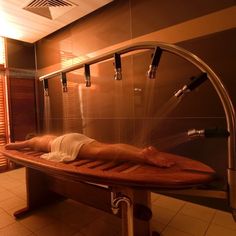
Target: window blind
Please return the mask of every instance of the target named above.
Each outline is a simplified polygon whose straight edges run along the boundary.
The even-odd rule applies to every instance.
[[[5,65],[5,45],[4,38],[0,36],[0,65],[3,66]]]
[[[4,38],[2,37],[0,37],[0,146],[2,146],[6,144],[8,140],[9,137],[8,132],[7,111],[6,88],[5,66],[5,45]],[[4,170],[8,168],[8,163],[6,159],[1,155],[0,156],[0,171]]]

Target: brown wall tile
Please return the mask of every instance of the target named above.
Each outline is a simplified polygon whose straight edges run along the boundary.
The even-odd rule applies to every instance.
[[[9,81],[10,95],[9,93],[10,100],[9,98],[10,108],[10,119],[11,137],[12,141],[19,140],[24,140],[28,133],[34,133],[37,131],[36,116],[36,109],[34,87],[35,83],[34,79],[14,78],[10,78]]]
[[[151,0],[146,1],[138,0],[130,0],[131,4],[132,28],[132,35],[134,38],[139,36],[171,26],[207,14],[235,5],[235,1],[233,0],[220,1],[210,0],[206,1],[196,0],[192,1],[184,0],[167,0],[163,1]]]
[[[6,47],[7,58],[8,68],[15,68],[26,69],[30,69],[34,70],[35,68],[35,56],[34,45],[32,44],[14,40],[10,39],[7,39]]]
[[[154,144],[158,147],[160,139],[170,143],[173,135],[177,144],[179,135],[185,134],[188,129],[195,128],[199,129],[218,126],[225,127],[225,122],[223,110],[216,93],[208,81],[184,98],[176,107],[169,102],[175,92],[188,82],[190,77],[201,73],[197,68],[184,60],[168,53],[164,53],[161,59],[156,80],[151,81],[146,78],[146,74],[151,58],[151,52],[122,57],[123,81],[113,81],[114,69],[111,61],[101,63],[97,65],[91,66],[92,88],[84,88],[83,70],[78,70],[68,74],[69,91],[67,95],[62,93],[59,81],[50,82],[50,93],[52,97],[50,104],[52,111],[50,122],[52,131],[59,133],[69,131],[82,132],[101,141],[110,142],[122,142],[146,145]],[[206,2],[202,1],[164,1],[118,0],[57,32],[37,42],[37,52],[38,66],[40,70],[49,67],[58,69],[58,65],[64,61],[78,57],[125,41],[170,26],[229,7],[234,4],[234,0],[218,1],[211,0]],[[228,30],[178,43],[178,45],[196,54],[215,70],[227,87],[235,103],[235,82],[233,76],[235,72],[235,30]],[[223,181],[226,175],[226,162],[227,152],[225,142],[217,139],[213,140],[203,139],[189,143],[187,139],[175,147],[169,147],[169,151],[203,161],[215,168]],[[161,109],[167,105],[166,111]]]

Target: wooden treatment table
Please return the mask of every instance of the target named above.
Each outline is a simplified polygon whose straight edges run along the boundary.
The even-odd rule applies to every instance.
[[[122,236],[147,236],[151,235],[150,224],[151,215],[150,204],[150,191],[154,189],[178,189],[191,188],[199,185],[208,183],[214,179],[215,173],[213,169],[203,163],[180,156],[164,153],[160,155],[166,155],[177,164],[169,168],[160,168],[148,165],[142,165],[129,162],[98,161],[85,159],[79,160],[69,163],[57,163],[40,158],[41,153],[28,150],[21,151],[11,150],[7,150],[1,147],[0,152],[10,160],[26,167],[27,207],[14,213],[15,217],[19,217],[28,212],[48,203],[56,200],[60,196],[67,197],[110,213],[117,213],[120,205],[122,210],[118,212],[122,220]]]

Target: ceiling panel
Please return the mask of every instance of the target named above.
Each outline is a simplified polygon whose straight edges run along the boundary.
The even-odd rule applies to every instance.
[[[113,1],[111,0],[0,0],[0,35],[5,37],[20,40],[26,42],[32,43],[48,35],[82,17]],[[30,6],[27,8],[28,4]]]

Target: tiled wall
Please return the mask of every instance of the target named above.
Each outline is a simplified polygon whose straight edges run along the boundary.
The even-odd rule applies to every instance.
[[[83,132],[102,141],[113,142],[128,142],[138,144],[151,144],[158,145],[163,139],[167,143],[173,143],[173,136],[175,141],[188,129],[220,126],[225,127],[224,111],[209,80],[188,96],[169,113],[161,109],[173,95],[175,91],[183,86],[191,76],[199,74],[199,70],[184,60],[168,53],[163,54],[158,71],[158,79],[151,81],[146,79],[146,72],[149,66],[151,56],[151,52],[141,52],[135,55],[122,57],[123,81],[113,81],[114,68],[111,61],[91,66],[92,88],[85,88],[82,69],[67,74],[68,79],[68,94],[62,94],[59,78],[49,79],[49,96],[45,102],[42,95],[39,100],[42,107],[44,103],[50,104],[50,108],[46,106],[40,117],[44,120],[46,112],[50,122],[44,123],[44,131],[61,133],[70,131]],[[91,14],[55,33],[37,42],[36,46],[38,75],[40,75],[69,66],[78,61],[130,43],[144,40],[153,41],[164,41],[168,43],[174,43],[194,53],[204,60],[219,75],[229,92],[235,105],[236,102],[235,89],[235,48],[236,31],[229,17],[234,5],[234,0],[217,1],[211,0],[206,2],[196,0],[192,1],[178,0],[166,1],[118,0]],[[217,139],[207,140],[201,139],[179,145],[168,149],[173,152],[203,161],[215,168],[221,177],[225,177],[226,161],[226,141]]]

